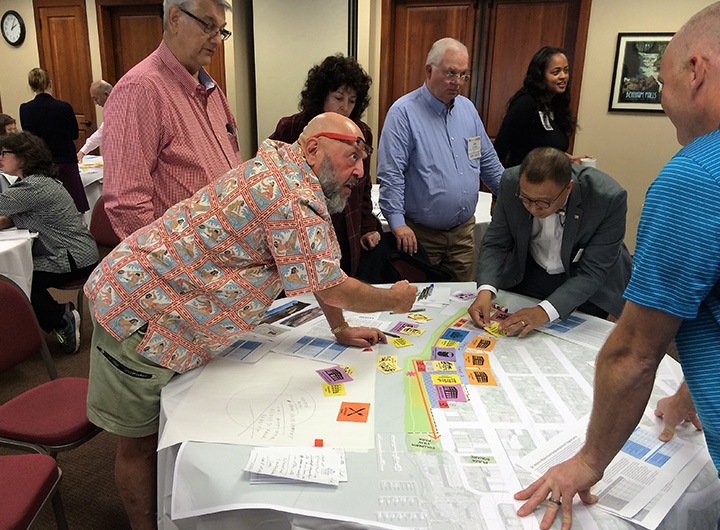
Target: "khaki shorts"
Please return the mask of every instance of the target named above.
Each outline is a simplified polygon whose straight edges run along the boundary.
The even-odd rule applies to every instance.
[[[89,420],[94,424],[112,433],[122,436],[136,438],[148,436],[159,432],[160,393],[175,373],[170,369],[159,366],[135,351],[144,336],[144,331],[137,331],[124,340],[120,342],[95,321],[94,308],[91,303],[90,312],[94,327],[91,346],[89,384],[87,402],[87,412]]]

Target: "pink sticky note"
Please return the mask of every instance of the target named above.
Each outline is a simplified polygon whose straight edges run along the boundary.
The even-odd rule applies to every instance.
[[[348,382],[353,381],[352,377],[347,374],[340,366],[338,366],[316,370],[316,371],[327,384],[336,384]]]

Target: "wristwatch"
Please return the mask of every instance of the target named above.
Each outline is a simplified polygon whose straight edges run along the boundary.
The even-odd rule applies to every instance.
[[[350,326],[350,324],[345,320],[342,324],[336,327],[331,329],[331,332],[335,335],[336,335]]]

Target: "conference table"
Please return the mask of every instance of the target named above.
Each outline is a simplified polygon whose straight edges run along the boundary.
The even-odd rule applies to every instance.
[[[270,352],[252,365],[221,359],[172,379],[163,392],[158,460],[158,523],[161,530],[285,530],[345,530],[365,528],[420,529],[537,529],[544,507],[528,518],[519,518],[515,513],[520,504],[511,496],[534,479],[519,463],[552,438],[581,423],[591,409],[595,355],[614,324],[577,312],[570,321],[523,338],[499,337],[485,359],[489,361],[490,383],[463,385],[460,396],[443,401],[420,390],[438,370],[420,359],[443,354],[444,341],[479,332],[465,314],[475,283],[436,284],[433,291],[447,298],[447,305],[421,307],[426,319],[410,320],[407,314],[381,313],[374,324],[387,330],[405,321],[424,331],[410,338],[410,347],[380,344],[355,356],[355,381],[345,384],[348,396],[320,397],[311,402],[316,412],[353,400],[365,387],[350,387],[359,380],[369,388],[368,408],[372,443],[365,449],[347,450],[361,444],[368,431],[358,429],[356,438],[346,439],[347,482],[334,486],[305,483],[253,483],[244,468],[254,447],[232,443],[246,427],[247,410],[253,410],[253,421],[261,422],[270,407],[264,392],[271,392],[282,408],[295,399],[278,390],[295,377],[342,362],[323,363]],[[692,462],[699,474],[675,481],[690,484],[666,515],[649,505],[635,517],[657,518],[657,529],[716,529],[720,505],[720,480],[704,446],[702,435],[686,424],[677,429],[676,442],[703,447]],[[648,408],[638,429],[655,430],[648,443],[652,444],[662,425],[652,412],[656,400],[673,393],[683,375],[676,362],[666,356],[661,365]],[[583,506],[576,498],[573,528],[609,530],[639,529],[643,526],[610,514],[595,506]],[[334,418],[335,413],[315,426],[318,437],[331,446],[341,423]],[[537,301],[502,291],[496,301],[512,312]],[[396,356],[400,370],[382,374],[375,366],[377,356]],[[203,411],[188,420],[181,411],[189,406]],[[283,359],[296,368],[283,375]],[[218,442],[209,432],[227,430]],[[258,445],[284,444],[268,438]],[[296,422],[291,432],[300,432],[304,424]],[[313,446],[313,439],[291,445]]]
[[[30,297],[32,284],[33,268],[32,248],[34,236],[29,234],[25,231],[9,229],[0,231],[0,274],[10,278]]]
[[[96,203],[102,195],[103,183],[103,156],[87,155],[83,158],[83,162],[79,164],[80,175],[90,208],[83,216],[84,221],[87,226],[90,226],[91,216]]]

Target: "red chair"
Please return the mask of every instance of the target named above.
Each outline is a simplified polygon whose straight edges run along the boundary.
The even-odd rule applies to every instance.
[[[58,378],[56,369],[28,298],[12,280],[0,275],[0,335],[4,337],[3,344],[0,348],[0,373],[13,368],[32,355],[40,352],[51,380],[24,392],[0,406],[0,445],[18,450],[27,450],[55,457],[58,452],[71,449],[84,443],[101,431],[87,419],[86,406],[88,379],[74,377]]]
[[[0,530],[26,530],[32,527],[42,509],[46,505],[48,500],[52,502],[58,530],[67,530],[67,524],[59,490],[62,473],[54,459],[47,455],[23,454],[21,455],[6,455],[0,456]]]

